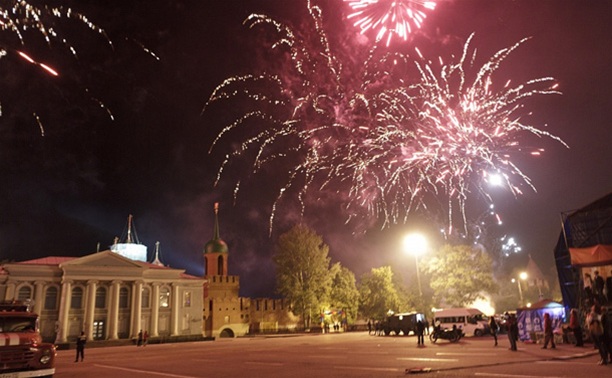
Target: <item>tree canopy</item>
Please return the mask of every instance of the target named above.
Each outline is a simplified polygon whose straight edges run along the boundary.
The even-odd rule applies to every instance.
[[[348,268],[341,266],[338,262],[332,266],[331,271],[333,275],[333,281],[330,296],[330,303],[332,307],[346,311],[348,321],[353,322],[356,320],[360,294],[357,288],[355,276]]]
[[[494,280],[492,262],[491,258],[484,252],[466,245],[445,245],[421,264],[423,270],[431,275],[430,285],[434,292],[434,301],[438,304],[460,307],[472,303],[478,299],[484,299],[483,292],[492,294],[498,292],[498,286]]]
[[[277,267],[277,291],[290,301],[296,313],[302,317],[304,328],[310,327],[311,318],[318,315],[328,302],[333,278],[330,269],[329,247],[323,243],[322,237],[318,235],[306,225],[297,225],[279,237],[273,259]]]
[[[389,310],[398,311],[400,303],[398,293],[394,284],[393,273],[390,266],[386,266],[378,268],[374,268],[369,272],[362,276],[359,284],[360,300],[360,307],[361,315],[366,318],[379,319],[383,319]]]

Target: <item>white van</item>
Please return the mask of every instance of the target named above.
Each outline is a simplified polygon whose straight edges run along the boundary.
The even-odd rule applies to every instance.
[[[487,316],[476,308],[453,308],[435,311],[434,316],[433,323],[435,326],[440,325],[441,329],[452,328],[454,326],[461,329],[466,336],[480,336],[489,333],[489,328]]]

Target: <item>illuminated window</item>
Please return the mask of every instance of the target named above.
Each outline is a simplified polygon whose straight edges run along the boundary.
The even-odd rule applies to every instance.
[[[102,287],[100,287],[96,289],[95,305],[95,308],[106,308],[106,288]]]
[[[47,310],[53,310],[57,308],[58,292],[58,288],[54,286],[47,288],[45,295],[44,309]]]
[[[167,287],[161,287],[160,289],[159,300],[159,304],[160,308],[169,308],[170,306],[170,289]]]
[[[24,286],[20,288],[18,292],[18,300],[20,301],[24,301],[28,300],[32,298],[32,291],[31,287],[27,286]]]
[[[185,293],[184,291],[183,306],[184,307],[191,307],[191,292],[187,291]]]
[[[80,287],[75,287],[72,289],[71,298],[71,308],[74,309],[78,309],[82,308],[83,289]]]
[[[142,298],[141,307],[144,308],[149,308],[150,306],[150,292],[149,288],[143,288],[142,291]]]

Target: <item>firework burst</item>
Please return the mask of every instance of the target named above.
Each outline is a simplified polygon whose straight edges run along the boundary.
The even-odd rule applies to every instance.
[[[409,35],[421,27],[426,17],[426,10],[431,10],[435,9],[436,1],[418,0],[344,0],[351,8],[354,11],[348,15],[348,19],[354,19],[354,26],[360,29],[362,34],[372,30],[376,35],[376,41],[384,41],[388,47],[394,35],[406,41]]]
[[[220,101],[249,100],[251,108],[222,130],[210,149],[237,130],[251,133],[232,153],[227,154],[217,177],[218,183],[230,161],[248,157],[253,159],[251,173],[256,173],[273,162],[283,160],[291,167],[272,207],[270,222],[271,229],[279,201],[293,189],[304,210],[306,194],[321,198],[324,192],[334,193],[342,198],[349,220],[363,216],[373,216],[381,221],[383,227],[407,221],[409,215],[419,210],[447,214],[447,234],[451,234],[458,214],[467,234],[466,201],[470,196],[490,199],[485,183],[495,175],[517,195],[523,183],[533,188],[529,179],[511,160],[512,153],[523,152],[517,137],[524,132],[559,139],[522,121],[524,101],[532,96],[558,93],[553,79],[545,77],[514,86],[508,83],[499,90],[493,83],[493,77],[500,65],[524,40],[495,54],[480,67],[475,66],[476,54],[470,47],[472,36],[464,45],[463,53],[456,61],[436,67],[417,52],[412,59],[406,55],[384,53],[377,47],[366,52],[363,60],[350,60],[357,52],[344,44],[347,52],[333,50],[324,29],[320,9],[308,2],[312,31],[297,30],[264,15],[251,15],[245,22],[250,28],[259,25],[271,26],[276,37],[271,49],[282,49],[284,58],[277,73],[254,74],[228,78],[214,90],[204,109]],[[241,181],[236,183],[236,196]]]

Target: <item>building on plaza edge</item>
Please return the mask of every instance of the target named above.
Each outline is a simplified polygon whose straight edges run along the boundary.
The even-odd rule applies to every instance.
[[[44,340],[63,344],[73,341],[84,330],[89,340],[134,340],[142,329],[148,332],[151,342],[162,341],[195,340],[207,337],[240,337],[250,332],[271,332],[294,329],[298,321],[284,300],[264,298],[251,299],[239,296],[239,276],[228,275],[228,246],[219,236],[218,204],[215,204],[213,239],[206,243],[203,252],[205,269],[204,278],[186,274],[185,270],[164,266],[159,259],[159,241],[156,245],[155,259],[150,263],[141,255],[125,255],[131,244],[144,247],[131,238],[131,215],[128,221],[128,238],[121,244],[116,238],[113,247],[122,244],[125,248],[113,248],[80,257],[50,256],[26,261],[5,263],[0,266],[0,301],[33,301],[34,311],[40,315],[40,330]]]

